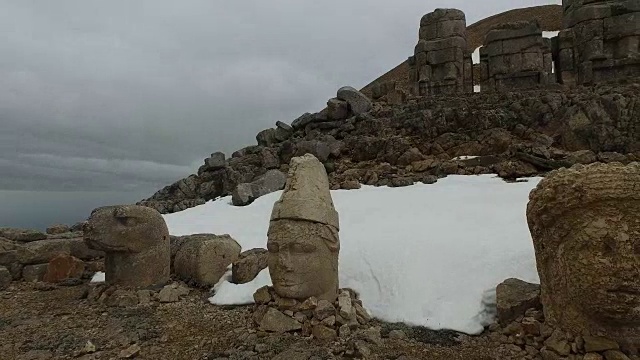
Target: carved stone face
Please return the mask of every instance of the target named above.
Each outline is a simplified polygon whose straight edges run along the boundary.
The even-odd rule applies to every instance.
[[[567,296],[585,317],[590,317],[599,322],[609,322],[627,325],[640,324],[640,219],[631,211],[619,212],[620,205],[612,203],[601,203],[577,215],[574,224],[578,225],[573,232],[569,233],[559,248],[557,254],[557,263],[560,271],[565,276]],[[626,209],[635,208],[640,211],[640,202],[626,203]]]
[[[338,288],[338,265],[337,232],[327,225],[305,221],[285,220],[272,221],[269,229],[267,247],[269,251],[268,258],[268,265],[274,289],[278,295],[288,298],[301,299],[306,299],[312,296],[331,301],[335,299]]]
[[[158,244],[158,237],[166,236],[166,225],[161,215],[152,209],[139,206],[112,206],[98,208],[93,211],[84,229],[85,241],[91,248],[107,252],[138,253]]]

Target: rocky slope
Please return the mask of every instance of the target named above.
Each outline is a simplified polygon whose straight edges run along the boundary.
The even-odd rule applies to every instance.
[[[449,174],[472,174],[495,173],[507,179],[544,173],[548,170],[577,163],[620,161],[625,162],[640,160],[640,130],[637,125],[640,114],[640,87],[636,78],[623,83],[600,84],[596,87],[554,88],[506,93],[482,93],[430,98],[408,97],[397,105],[395,100],[383,98],[374,104],[371,110],[356,115],[353,106],[344,100],[330,99],[326,109],[316,114],[305,114],[288,125],[280,121],[275,128],[262,131],[256,136],[257,144],[234,152],[227,160],[223,154],[217,153],[206,159],[198,172],[164,188],[140,203],[166,213],[180,211],[218,197],[230,195],[249,200],[237,204],[249,203],[252,197],[282,188],[282,177],[274,176],[275,171],[286,172],[291,157],[312,153],[324,163],[329,175],[332,188],[352,189],[364,184],[380,186],[406,186],[417,182],[432,183]],[[458,159],[467,155],[480,156],[472,159]],[[239,184],[244,184],[241,189],[246,195],[239,194]],[[267,176],[277,180],[267,182]]]

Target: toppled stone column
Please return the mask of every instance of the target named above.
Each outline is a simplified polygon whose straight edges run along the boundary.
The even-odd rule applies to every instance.
[[[338,288],[339,220],[331,196],[328,178],[323,164],[311,154],[291,159],[287,182],[281,198],[274,204],[268,234],[268,266],[274,289],[279,297],[303,300],[311,297],[332,302],[336,299]]]
[[[563,37],[570,42],[560,47],[561,54],[560,61],[568,71],[570,57],[573,61],[573,74],[563,74],[562,81],[569,83],[574,81],[580,84],[587,84],[599,82],[615,78],[621,78],[640,75],[640,2],[636,0],[602,0],[586,1],[564,0],[563,4],[565,33]]]
[[[597,163],[589,165],[576,165],[571,168],[553,171],[531,192],[527,212],[528,225],[533,239],[539,276],[541,281],[541,297],[546,321],[550,326],[560,328],[573,334],[606,336],[622,344],[638,347],[640,343],[640,225],[640,163],[632,163],[627,166],[617,163],[603,164]]]
[[[487,35],[481,53],[481,68],[486,70],[483,80],[482,88],[489,90],[503,90],[525,88],[530,88],[554,82],[554,78],[552,74],[552,64],[551,41],[542,37],[542,32],[536,20],[529,22],[517,22],[501,24],[490,31]]]
[[[92,212],[85,227],[84,240],[91,249],[101,250],[106,253],[105,260],[106,284],[111,285],[119,285],[129,287],[149,287],[165,285],[169,281],[170,271],[170,248],[168,228],[163,218],[157,210],[143,206],[125,205],[97,208]]]
[[[434,12],[424,15],[420,21],[419,40],[414,50],[414,57],[409,60],[412,67],[411,78],[414,94],[422,96],[430,95],[461,93],[467,91],[472,93],[472,59],[467,50],[466,29],[466,20],[464,12],[456,9],[436,9]]]

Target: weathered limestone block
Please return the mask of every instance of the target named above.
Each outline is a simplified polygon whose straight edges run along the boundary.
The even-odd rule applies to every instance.
[[[67,254],[83,260],[89,260],[104,257],[104,252],[89,248],[82,238],[72,238],[68,239],[54,239],[37,241],[33,241],[16,248],[15,253],[18,262],[25,265],[48,263],[52,259],[61,254]]]
[[[413,64],[414,82],[412,91],[417,95],[462,93],[466,90],[472,91],[471,75],[472,71],[472,62],[470,56],[467,52],[466,29],[466,20],[465,15],[462,11],[455,9],[436,9],[434,12],[424,15],[421,20],[418,43],[414,49],[415,66]]]
[[[168,282],[170,273],[170,249],[168,229],[163,217],[155,210],[147,207],[131,205],[96,208],[91,214],[85,227],[84,240],[90,248],[105,252],[106,283],[132,287],[150,287],[163,286]]]
[[[562,58],[557,61],[562,64],[561,79],[563,83],[571,83],[574,79],[578,83],[593,83],[618,78],[640,75],[640,0],[612,0],[610,1],[575,1],[567,2],[564,6],[564,18],[565,32],[571,33],[571,46],[559,46]],[[570,53],[565,49],[571,49],[573,54],[573,70],[569,71],[568,59]]]
[[[284,187],[286,180],[286,176],[280,171],[276,169],[271,169],[251,183],[239,183],[232,193],[232,203],[236,206],[245,206],[250,204],[258,198],[267,194],[280,190]]]
[[[265,249],[258,248],[245,251],[240,254],[237,260],[233,262],[232,269],[232,282],[236,284],[242,284],[247,283],[255,279],[258,274],[268,266],[268,251]]]
[[[33,265],[29,265],[25,266],[22,270],[22,279],[26,282],[37,282],[42,281],[48,267],[48,264],[37,264]]]
[[[26,242],[24,243],[35,241],[47,239],[47,235],[39,231],[28,229],[6,228],[0,228],[0,237],[1,237],[18,242]]]
[[[551,172],[531,193],[527,211],[528,224],[533,239],[539,276],[541,281],[541,301],[544,307],[545,319],[548,324],[576,334],[602,334],[622,344],[640,346],[640,262],[638,258],[640,247],[637,242],[640,237],[640,193],[637,188],[640,181],[640,164],[632,163],[627,166],[617,163],[603,164],[598,163],[589,165],[576,165],[569,169],[562,169]]]
[[[351,111],[356,115],[368,112],[372,107],[372,103],[370,99],[365,95],[351,86],[345,86],[338,89],[337,94],[337,99],[347,102]]]
[[[528,22],[518,22],[501,24],[490,31],[487,35],[482,49],[486,49],[481,56],[481,64],[488,69],[488,79],[484,80],[483,88],[490,90],[497,90],[534,87],[538,85],[544,85],[550,82],[552,69],[551,41],[542,37],[542,32],[536,20]]]
[[[71,232],[71,230],[69,226],[62,224],[58,224],[50,226],[46,229],[46,233],[50,235],[53,235],[66,233]]]
[[[80,279],[82,276],[86,266],[82,260],[66,254],[62,254],[57,256],[48,263],[47,269],[43,277],[43,281],[51,283],[57,283],[69,279]]]
[[[334,207],[329,188],[329,182],[325,168],[321,162],[310,154],[292,159],[286,185],[282,196],[274,205],[269,226],[267,247],[269,252],[268,259],[269,270],[275,292],[282,297],[302,300],[314,297],[332,302],[337,298],[338,284],[339,225],[338,214]]]
[[[186,281],[191,281],[200,286],[212,286],[216,284],[225,273],[229,265],[236,261],[241,251],[241,246],[232,238],[228,235],[200,234],[196,234],[187,237],[183,237],[184,242],[176,254],[174,262],[174,271],[177,276]]]

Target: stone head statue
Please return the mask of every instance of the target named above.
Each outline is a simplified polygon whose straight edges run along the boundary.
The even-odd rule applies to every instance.
[[[578,334],[603,332],[613,338],[630,340],[636,346],[640,344],[640,164],[634,163],[627,166],[617,163],[607,164],[577,165],[569,169],[562,169],[552,172],[531,192],[527,210],[528,225],[533,239],[538,270],[541,282],[541,293],[546,319],[550,323]]]
[[[163,285],[169,280],[170,270],[170,250],[168,229],[162,216],[154,209],[146,207],[133,205],[99,207],[92,212],[84,229],[84,240],[90,248],[106,252],[105,265],[107,283],[135,287],[146,287]]]
[[[292,159],[284,192],[273,208],[268,234],[268,266],[275,292],[282,297],[303,300],[313,296],[321,300],[333,301],[337,298],[338,285],[339,225],[338,214],[334,208],[329,188],[329,183],[325,169],[321,162],[311,154]]]

